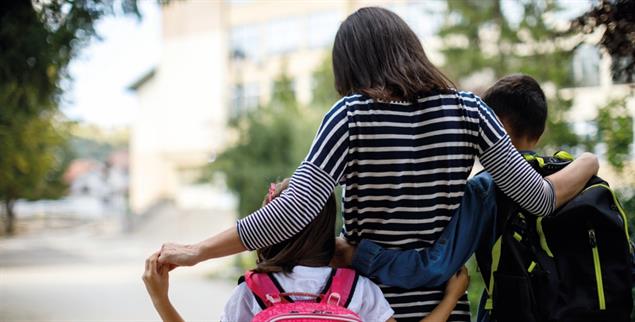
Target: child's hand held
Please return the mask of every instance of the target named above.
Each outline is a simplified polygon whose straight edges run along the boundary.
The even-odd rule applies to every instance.
[[[170,267],[158,263],[159,252],[155,252],[145,261],[145,270],[142,278],[149,294],[154,302],[167,300],[168,296],[169,280],[169,273]]]

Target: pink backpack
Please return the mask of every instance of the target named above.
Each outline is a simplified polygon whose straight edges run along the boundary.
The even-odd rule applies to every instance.
[[[351,269],[340,268],[332,272],[321,294],[299,293],[286,293],[272,274],[247,272],[245,276],[245,281],[263,310],[255,316],[252,322],[325,322],[329,321],[336,322],[361,322],[359,315],[347,308],[353,295],[358,277],[357,273]],[[293,300],[291,296],[307,298],[307,300]]]

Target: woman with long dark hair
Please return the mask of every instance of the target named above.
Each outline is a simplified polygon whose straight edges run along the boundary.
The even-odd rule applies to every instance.
[[[371,7],[357,10],[342,23],[337,33],[333,49],[333,67],[336,89],[343,96],[325,116],[308,155],[291,178],[288,189],[271,203],[238,222],[236,226],[218,235],[193,245],[164,244],[158,262],[186,266],[208,259],[269,246],[291,238],[305,227],[316,217],[337,184],[344,185],[343,209],[346,239],[352,243],[367,238],[385,247],[400,249],[423,249],[434,243],[460,204],[467,178],[477,157],[502,191],[528,211],[540,216],[548,214],[578,193],[586,182],[598,169],[597,158],[585,153],[565,169],[544,179],[529,166],[515,149],[497,118],[480,98],[471,93],[459,91],[427,58],[419,40],[405,22],[395,14],[385,9]],[[418,320],[433,309],[443,297],[443,287],[409,290],[382,285],[382,290],[393,308],[398,321]],[[469,308],[465,297],[457,306],[449,321],[469,321]]]

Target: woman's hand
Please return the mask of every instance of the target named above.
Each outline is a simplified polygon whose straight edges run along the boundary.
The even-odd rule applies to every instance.
[[[465,293],[469,285],[469,277],[467,269],[464,265],[457,273],[450,278],[448,282],[446,287],[445,294],[455,300],[455,301],[461,298]]]
[[[231,255],[247,250],[242,243],[238,234],[237,227],[233,226],[218,234],[196,244],[186,245],[171,243],[165,243],[161,248],[158,263],[161,265],[169,265],[171,269],[180,266],[193,266],[205,260]]]
[[[343,267],[348,267],[352,265],[352,261],[356,248],[357,247],[347,242],[345,238],[341,237],[337,237],[335,243],[335,253],[333,258],[331,261],[331,266],[336,268]]]
[[[197,244],[191,245],[184,245],[172,243],[163,244],[159,253],[158,261],[161,265],[166,264],[170,264],[172,269],[177,266],[193,266],[202,261],[200,248]]]
[[[169,275],[168,276],[169,267],[165,266],[160,266],[158,263],[159,252],[155,252],[145,261],[145,270],[142,278],[146,287],[147,291],[155,305],[159,303],[163,303],[168,301]]]
[[[561,170],[545,178],[551,182],[553,187],[556,199],[556,209],[563,205],[581,192],[586,184],[592,176],[597,174],[599,170],[599,162],[597,156],[586,151],[573,161],[567,166]]]

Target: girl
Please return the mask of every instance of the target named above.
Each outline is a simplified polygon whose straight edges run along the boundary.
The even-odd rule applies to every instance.
[[[323,289],[332,270],[328,265],[332,258],[335,250],[335,218],[337,213],[335,195],[331,194],[316,219],[292,238],[275,245],[257,250],[258,259],[256,272],[272,273],[277,281],[286,292],[308,293],[317,294]],[[395,321],[391,318],[394,313],[378,287],[368,279],[359,276],[348,309],[359,314],[363,321]],[[143,279],[156,309],[164,321],[183,321],[168,299],[168,267],[157,265],[158,253],[154,253],[147,261]],[[261,311],[261,307],[253,294],[243,281],[235,289],[224,310],[221,321],[226,322],[251,321],[254,316]],[[467,270],[463,269],[449,281],[442,303],[433,312],[422,320],[426,322],[442,322],[446,321],[458,300],[464,293],[468,284]],[[263,206],[273,201],[288,187],[289,179],[272,186],[264,201]]]
[[[270,246],[293,237],[313,221],[337,184],[344,184],[343,210],[345,230],[344,236],[351,244],[366,238],[386,248],[424,250],[436,241],[460,204],[467,178],[477,156],[502,192],[530,212],[540,216],[547,215],[581,191],[585,183],[599,168],[597,157],[585,153],[561,171],[544,179],[525,162],[514,147],[499,121],[484,102],[472,93],[459,91],[428,59],[416,35],[401,18],[386,9],[370,7],[359,9],[342,23],[336,35],[332,55],[336,89],[343,96],[326,115],[307,156],[291,178],[288,188],[280,197],[218,235],[193,245],[164,244],[158,262],[184,266],[193,265],[204,260]],[[443,288],[437,287],[409,290],[383,285],[379,285],[393,308],[397,319],[417,321],[431,311],[443,299]],[[450,320],[455,321],[469,321],[469,307],[464,296]]]

